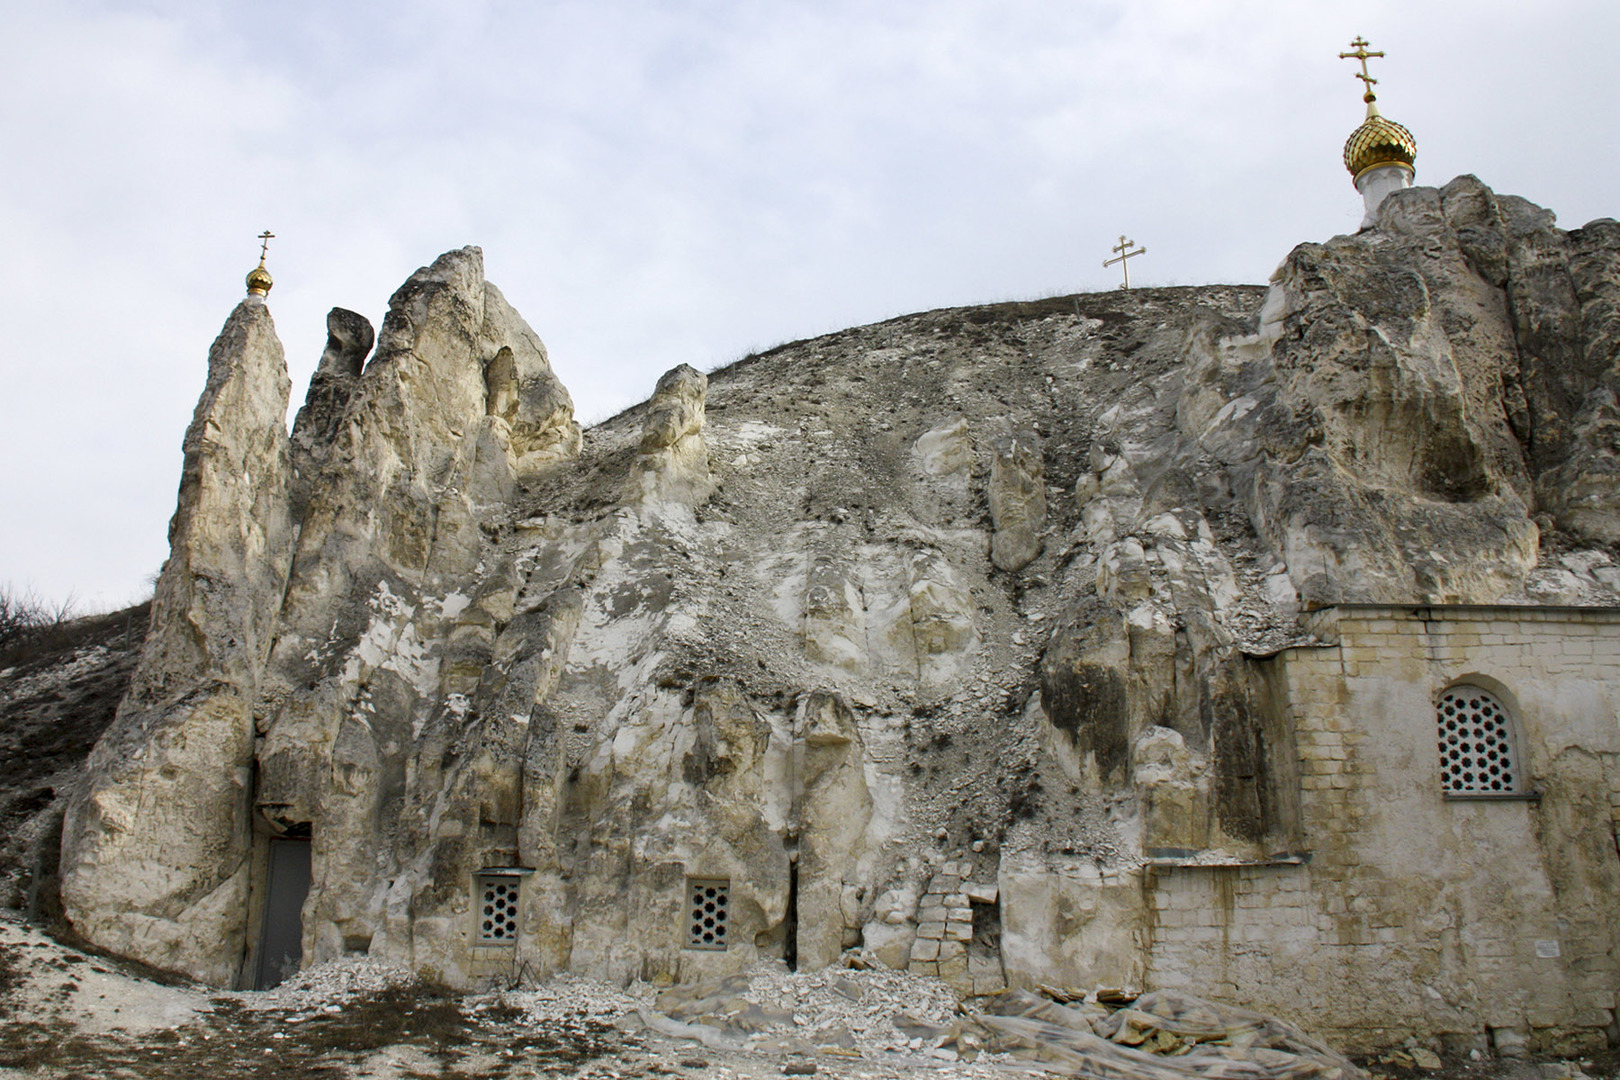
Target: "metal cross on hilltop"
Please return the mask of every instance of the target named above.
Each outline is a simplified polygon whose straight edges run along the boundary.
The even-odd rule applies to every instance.
[[[1109,250],[1119,253],[1116,258],[1105,260],[1102,266],[1106,268],[1116,263],[1122,264],[1123,280],[1122,289],[1129,290],[1128,258],[1147,253],[1145,247],[1138,247],[1134,250],[1129,250],[1136,241],[1127,239],[1123,234],[1119,237],[1120,243]]]
[[[261,265],[265,260],[267,253],[268,240],[276,236],[267,229],[257,236],[261,241]]]
[[[1371,87],[1379,81],[1369,75],[1366,61],[1370,58],[1382,58],[1386,55],[1381,51],[1368,52],[1366,46],[1370,43],[1358,35],[1350,44],[1355,48],[1355,52],[1341,52],[1338,58],[1353,58],[1359,60],[1362,70],[1358,73],[1354,73],[1354,77],[1363,80],[1366,85],[1365,102],[1370,103],[1376,99]]]

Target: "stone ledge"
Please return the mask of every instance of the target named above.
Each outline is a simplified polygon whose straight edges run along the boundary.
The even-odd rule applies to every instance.
[[[1443,801],[1457,803],[1484,802],[1528,802],[1539,803],[1543,797],[1540,791],[1533,790],[1524,792],[1496,793],[1478,793],[1442,791]]]
[[[1196,853],[1188,849],[1164,848],[1149,848],[1145,865],[1155,870],[1219,870],[1251,868],[1287,868],[1307,866],[1312,860],[1313,854],[1309,852],[1279,854],[1264,859],[1244,860],[1237,859],[1217,860],[1200,860]]]

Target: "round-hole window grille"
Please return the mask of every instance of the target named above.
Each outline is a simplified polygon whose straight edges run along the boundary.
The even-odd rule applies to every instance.
[[[1518,790],[1518,776],[1507,710],[1491,694],[1475,686],[1462,685],[1446,690],[1437,704],[1437,730],[1442,786],[1447,793],[1470,794],[1512,794]]]
[[[689,948],[722,950],[727,947],[729,924],[729,882],[725,880],[694,880],[688,882],[688,928],[687,943]]]
[[[513,875],[490,875],[479,878],[479,907],[477,911],[477,938],[480,943],[493,944],[512,944],[516,941],[520,877]]]

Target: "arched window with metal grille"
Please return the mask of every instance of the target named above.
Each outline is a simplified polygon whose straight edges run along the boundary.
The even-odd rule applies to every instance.
[[[1458,796],[1511,795],[1521,792],[1522,765],[1517,752],[1513,717],[1498,697],[1480,686],[1466,683],[1450,687],[1442,693],[1437,703],[1437,732],[1442,790],[1445,794]]]

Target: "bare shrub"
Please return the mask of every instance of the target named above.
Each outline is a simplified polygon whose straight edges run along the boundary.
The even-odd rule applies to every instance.
[[[70,597],[58,602],[45,601],[29,590],[19,591],[8,584],[0,586],[0,664],[17,662],[42,647],[48,647],[61,636],[66,626],[76,618],[74,598]]]

